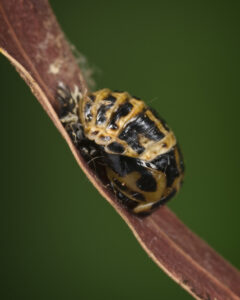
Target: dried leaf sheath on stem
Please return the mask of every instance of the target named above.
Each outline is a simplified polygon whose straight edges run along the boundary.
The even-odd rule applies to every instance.
[[[220,300],[233,299],[240,299],[240,276],[239,272],[192,232],[166,207],[160,209],[150,216],[142,219],[130,214],[117,204],[113,196],[94,175],[80,156],[60,122],[57,114],[59,107],[55,99],[57,85],[61,81],[73,89],[76,84],[84,92],[87,88],[86,83],[71,52],[68,44],[46,0],[24,0],[20,1],[6,0],[0,0],[0,47],[2,52],[11,62],[30,87],[35,95],[67,142],[77,161],[93,184],[117,211],[126,222],[142,246],[152,258],[164,271],[197,299],[216,299]]]

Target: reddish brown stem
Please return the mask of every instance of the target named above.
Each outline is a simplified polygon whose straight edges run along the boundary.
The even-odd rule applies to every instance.
[[[63,82],[72,89],[76,84],[82,92],[87,89],[86,83],[72,54],[69,46],[46,0],[23,0],[19,1],[9,0],[0,0],[0,43],[1,51],[11,62],[32,90],[35,95],[67,142],[78,163],[94,185],[99,191],[116,210],[126,222],[139,242],[151,258],[172,278],[197,299],[240,300],[240,273],[220,256],[202,240],[193,233],[165,206],[146,218],[140,218],[127,212],[116,202],[113,194],[109,192],[87,166],[59,121],[58,114],[59,105],[55,97],[58,83]]]

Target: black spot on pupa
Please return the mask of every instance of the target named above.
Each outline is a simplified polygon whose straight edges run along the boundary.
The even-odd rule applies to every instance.
[[[124,152],[125,150],[124,146],[123,146],[120,144],[116,142],[113,142],[107,146],[109,150],[115,153],[119,153],[120,154]]]
[[[110,95],[105,98],[103,100],[107,101],[112,102],[112,104],[114,104],[116,100],[116,97],[112,96],[114,95]]]
[[[116,124],[117,121],[122,117],[124,117],[128,115],[131,111],[133,107],[132,103],[126,102],[125,103],[120,105],[117,110],[117,111],[113,113],[111,120],[108,126],[108,128],[112,129],[116,129],[119,127]]]
[[[147,172],[146,172],[137,180],[136,184],[139,189],[143,191],[150,192],[155,192],[157,188],[157,184],[155,179],[154,178],[151,173]]]
[[[108,104],[110,105],[101,105],[98,110],[97,113],[96,121],[96,125],[99,125],[104,123],[105,121],[106,123],[106,112],[111,108],[113,104]]]

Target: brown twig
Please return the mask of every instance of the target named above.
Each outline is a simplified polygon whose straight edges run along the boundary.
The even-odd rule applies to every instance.
[[[68,144],[78,163],[94,185],[99,191],[116,210],[126,222],[139,242],[151,258],[173,279],[197,299],[240,300],[240,273],[220,256],[202,240],[194,234],[165,206],[146,218],[140,218],[129,213],[116,202],[114,196],[93,173],[88,167],[73,144],[58,118],[59,105],[55,97],[58,83],[63,82],[72,89],[76,84],[82,92],[87,89],[86,83],[72,54],[69,46],[46,0],[23,0],[19,1],[9,0],[0,0],[0,50],[12,63],[31,89]]]

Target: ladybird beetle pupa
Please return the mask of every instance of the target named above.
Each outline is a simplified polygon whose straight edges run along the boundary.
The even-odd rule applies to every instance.
[[[58,91],[58,98],[62,106],[61,120],[80,152],[86,157],[91,160],[100,160],[105,169],[106,175],[119,202],[136,214],[148,214],[172,197],[180,188],[183,178],[184,169],[182,156],[173,133],[166,124],[153,109],[149,108],[143,101],[124,92],[112,91],[108,89],[103,89],[83,96],[80,94],[72,93],[61,84]]]

